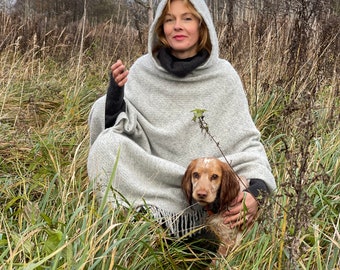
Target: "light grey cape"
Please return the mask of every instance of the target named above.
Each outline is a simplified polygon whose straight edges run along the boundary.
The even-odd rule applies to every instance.
[[[105,96],[96,101],[92,108],[89,120],[92,144],[88,159],[88,172],[90,180],[94,181],[99,197],[103,195],[113,168],[118,148],[122,149],[118,165],[118,170],[113,183],[113,188],[119,191],[134,206],[147,204],[159,210],[158,216],[176,215],[185,211],[198,226],[202,221],[203,215],[191,208],[189,210],[181,188],[181,179],[189,162],[193,159],[203,156],[214,156],[223,159],[216,145],[200,129],[197,123],[192,121],[193,115],[192,110],[198,108],[206,110],[205,119],[209,126],[209,131],[219,143],[228,160],[238,174],[249,178],[256,178],[264,180],[270,190],[276,189],[275,182],[263,146],[260,142],[260,135],[253,122],[249,112],[246,97],[239,77],[228,61],[219,58],[217,36],[207,7],[203,0],[192,0],[192,2],[208,26],[213,48],[210,57],[206,62],[184,78],[175,77],[163,69],[151,52],[155,42],[154,25],[150,28],[149,53],[139,58],[131,68],[125,90],[126,112],[120,114],[113,128],[104,129]],[[156,22],[167,1],[162,1],[159,5],[155,18]]]

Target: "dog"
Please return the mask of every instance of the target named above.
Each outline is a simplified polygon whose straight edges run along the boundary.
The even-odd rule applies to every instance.
[[[208,216],[206,224],[208,228],[214,233],[220,242],[218,253],[225,257],[227,253],[240,242],[242,235],[242,231],[238,228],[230,228],[230,224],[224,224],[223,221],[222,212],[226,211],[238,195],[241,189],[248,186],[246,179],[238,176],[227,163],[215,158],[199,158],[192,161],[187,168],[182,179],[182,188],[189,204],[192,205],[194,199],[199,205],[204,206],[208,213]]]

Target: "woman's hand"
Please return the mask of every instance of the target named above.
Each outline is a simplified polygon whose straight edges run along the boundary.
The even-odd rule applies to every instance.
[[[111,66],[112,74],[113,77],[115,81],[118,85],[120,87],[124,86],[127,81],[127,76],[129,72],[129,71],[125,69],[125,65],[123,64],[121,60],[116,60],[118,61]]]
[[[234,201],[227,211],[223,214],[224,218],[224,224],[230,224],[230,228],[239,227],[244,229],[252,224],[256,217],[258,210],[258,203],[254,197],[250,193],[243,191],[241,191],[238,196]]]

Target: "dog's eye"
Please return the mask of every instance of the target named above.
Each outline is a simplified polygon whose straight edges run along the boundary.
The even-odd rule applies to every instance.
[[[217,174],[213,174],[211,177],[211,180],[215,180],[218,179],[218,175]]]
[[[199,177],[199,173],[198,172],[194,172],[193,174],[193,178],[198,179]]]

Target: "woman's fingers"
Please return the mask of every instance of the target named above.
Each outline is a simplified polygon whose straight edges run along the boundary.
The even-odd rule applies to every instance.
[[[119,60],[111,66],[112,74],[114,79],[117,84],[121,87],[127,82],[128,71],[125,66],[122,62],[123,61]]]
[[[254,217],[252,214],[248,214],[244,212],[242,212],[232,216],[228,216],[228,217],[224,219],[224,224],[229,224],[230,226],[230,228],[240,227],[241,228],[245,228],[249,226],[253,223],[254,219]]]
[[[226,211],[223,215],[225,217],[224,219],[224,223],[226,224],[230,224],[231,229],[232,228],[237,227],[243,227],[248,226],[252,224],[256,216],[258,209],[258,205],[256,199],[251,195],[246,192],[241,195],[243,196],[239,195],[236,203],[231,209]]]

